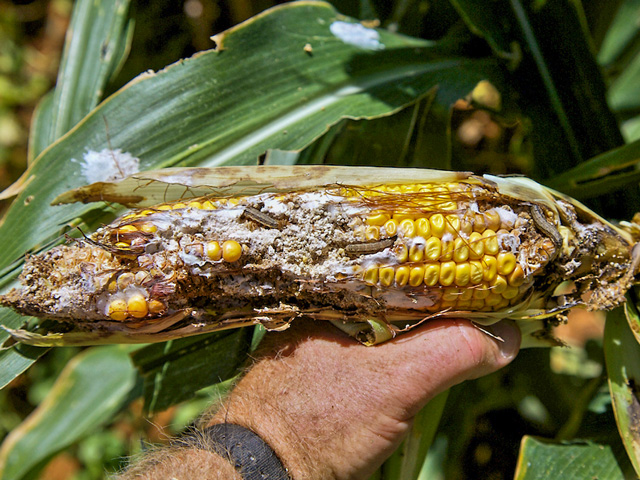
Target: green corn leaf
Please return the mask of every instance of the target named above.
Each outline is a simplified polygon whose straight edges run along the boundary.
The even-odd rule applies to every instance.
[[[605,330],[604,345],[606,363],[609,380],[609,385],[618,429],[630,460],[637,474],[640,475],[640,366],[640,346],[629,325],[639,325],[637,309],[628,304],[624,307],[620,307],[608,314]],[[633,301],[629,298],[628,303]]]
[[[120,346],[109,346],[90,349],[76,356],[65,368],[57,380],[48,396],[27,419],[6,438],[0,449],[0,479],[5,480],[17,480],[33,473],[32,469],[41,466],[45,460],[106,422],[120,409],[135,384],[135,370],[129,358],[127,349]]]
[[[623,480],[632,478],[625,468],[628,464],[623,453],[608,445],[585,440],[559,443],[529,436],[525,436],[522,441],[514,480],[545,480],[552,479],[575,480],[594,479]]]

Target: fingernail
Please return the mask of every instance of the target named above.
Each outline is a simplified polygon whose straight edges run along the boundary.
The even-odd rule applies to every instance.
[[[503,340],[495,340],[500,349],[501,355],[505,358],[511,359],[515,357],[519,350],[521,339],[520,331],[513,321],[509,320],[503,320],[495,324],[482,327],[487,330],[493,335]]]

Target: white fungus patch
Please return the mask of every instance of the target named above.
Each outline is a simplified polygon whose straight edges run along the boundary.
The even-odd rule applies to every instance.
[[[83,160],[80,164],[82,173],[88,183],[117,181],[140,171],[139,164],[140,160],[127,152],[123,152],[119,149],[114,150],[104,149],[99,152],[91,150],[87,151],[83,156]],[[77,161],[73,158],[72,161]]]
[[[380,37],[379,33],[373,29],[365,27],[358,23],[351,23],[340,21],[335,21],[330,26],[330,32],[345,43],[359,47],[368,50],[381,50],[386,47],[379,41]]]

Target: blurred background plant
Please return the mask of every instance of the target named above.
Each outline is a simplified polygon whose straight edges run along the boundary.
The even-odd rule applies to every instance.
[[[332,128],[315,142],[306,139],[298,147],[269,143],[265,163],[319,163],[418,166],[504,174],[523,173],[581,199],[610,219],[629,219],[638,208],[638,171],[640,127],[640,0],[595,1],[519,0],[334,0],[333,4],[340,13],[363,20],[368,27],[380,26],[397,35],[383,40],[432,52],[425,63],[439,68],[425,87],[386,112],[349,114],[350,105],[333,120],[318,122]],[[0,449],[0,478],[98,479],[121,468],[127,456],[140,452],[141,442],[162,443],[178,432],[224,392],[235,372],[253,342],[250,333],[215,335],[137,349],[129,360],[133,348],[111,347],[4,351],[0,359],[6,385],[0,392],[0,437],[7,438]],[[578,311],[557,333],[571,347],[524,351],[510,367],[493,375],[455,388],[449,394],[442,420],[420,478],[479,478],[492,479],[515,478],[636,478],[615,425],[603,351],[604,315]],[[0,188],[16,185],[12,194],[21,193],[11,208],[18,214],[29,197],[18,179],[29,163],[55,162],[71,172],[69,150],[80,157],[98,132],[117,148],[124,148],[121,131],[143,127],[120,122],[107,103],[98,107],[103,116],[63,136],[101,100],[113,94],[111,105],[126,97],[121,88],[140,73],[155,70],[214,46],[211,37],[279,3],[266,0],[158,0],[120,3],[111,36],[104,34],[104,46],[116,36],[109,61],[93,102],[64,125],[49,110],[52,100],[37,104],[56,82],[62,49],[75,4],[68,0],[0,2]],[[6,256],[1,263],[4,287],[13,282],[20,263]],[[45,248],[58,231],[34,234],[22,251]],[[208,375],[199,369],[228,356],[230,350],[237,353],[227,370]],[[96,225],[115,212],[102,208],[100,215],[77,211],[85,225]],[[202,158],[170,161],[160,157],[147,166],[198,165]],[[400,478],[397,457],[381,473],[381,478]],[[190,139],[188,127],[169,115],[178,133]],[[249,59],[243,76],[264,75]],[[100,402],[98,380],[106,385],[111,396]],[[282,22],[310,22],[285,11]],[[321,40],[308,55],[321,62]],[[265,92],[250,92],[240,100],[250,103]],[[72,53],[60,70],[74,72]],[[249,149],[246,158],[232,161],[250,163],[258,156]],[[46,120],[59,126],[56,134],[42,127]],[[277,63],[278,57],[263,57],[257,65]],[[8,212],[2,244],[7,238],[12,219]],[[458,63],[448,70],[440,60],[455,59]],[[8,210],[13,195],[6,194],[1,208]],[[47,215],[48,202],[43,202],[36,214]],[[101,21],[78,14],[76,22]],[[56,147],[39,154],[60,137]],[[270,108],[266,100],[255,108]],[[80,185],[70,182],[62,191]],[[285,86],[294,90],[296,79]],[[242,51],[237,66],[242,71]],[[341,117],[365,117],[365,121]]]

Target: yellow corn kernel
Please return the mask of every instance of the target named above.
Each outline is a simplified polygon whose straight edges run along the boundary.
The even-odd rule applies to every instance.
[[[114,280],[113,280],[111,281],[110,281],[107,287],[108,292],[114,294],[112,293],[116,293],[118,289],[117,284],[118,283]]]
[[[440,259],[443,261],[449,261],[453,259],[453,255],[454,245],[453,239],[451,240],[442,241],[442,251]]]
[[[471,304],[471,300],[466,300],[458,299],[456,303],[456,308],[459,310],[467,310],[470,308]]]
[[[456,306],[456,302],[454,301],[442,301],[440,305],[439,311],[440,310],[444,311],[450,309],[457,307]]]
[[[444,215],[438,213],[432,215],[429,219],[431,230],[432,235],[441,238],[445,231],[446,226],[445,219]]]
[[[407,238],[411,238],[415,236],[416,232],[416,228],[413,220],[409,218],[405,218],[399,223],[398,230],[402,232],[403,236]]]
[[[460,237],[456,237],[454,243],[453,260],[457,262],[457,263],[464,262],[469,258],[470,253],[469,248],[467,245],[467,241]]]
[[[404,286],[408,283],[410,274],[410,268],[406,266],[401,266],[396,269],[395,276],[395,281],[398,286]]]
[[[480,300],[483,300],[487,298],[491,292],[485,284],[481,284],[476,287],[473,288],[472,298]]]
[[[522,267],[518,264],[515,268],[513,272],[509,275],[508,280],[509,285],[516,287],[520,286],[524,283],[525,275]]]
[[[213,210],[217,208],[215,204],[211,201],[209,200],[205,200],[202,204],[202,208],[206,210]]]
[[[413,262],[420,262],[423,260],[424,254],[424,246],[419,244],[415,244],[410,247],[409,252],[409,259]]]
[[[486,223],[486,219],[484,215],[477,212],[474,216],[474,226],[473,224],[474,231],[480,233],[480,234],[484,232],[484,231],[487,227]]]
[[[198,201],[193,201],[188,203],[188,207],[192,208],[201,209],[203,208],[202,203]]]
[[[454,279],[456,285],[462,287],[467,285],[470,281],[470,264],[467,262],[463,262],[456,265],[455,281]]]
[[[419,186],[420,185],[414,184],[408,184],[404,185],[400,185],[400,191],[403,193],[414,193],[418,190]]]
[[[126,249],[130,247],[130,244],[126,242],[116,242],[114,246],[119,249]]]
[[[389,219],[384,225],[384,229],[388,237],[392,237],[396,235],[398,230],[398,224],[397,220],[393,219]]]
[[[460,289],[453,287],[449,287],[444,289],[444,294],[443,292],[442,300],[446,301],[447,302],[454,302],[458,300],[461,292]]]
[[[484,213],[485,217],[486,227],[491,230],[496,231],[500,228],[501,222],[500,215],[496,211],[492,209]]]
[[[123,299],[116,299],[111,301],[108,308],[108,314],[111,319],[117,321],[124,321],[127,317],[127,302]]]
[[[474,311],[479,311],[484,309],[485,305],[485,304],[484,300],[480,299],[472,299],[470,303],[470,309]]]
[[[422,284],[424,280],[425,270],[423,266],[418,266],[411,268],[409,280],[409,284],[414,287],[416,287]]]
[[[469,236],[468,243],[470,251],[469,252],[469,258],[476,260],[480,259],[483,257],[485,249],[482,234],[476,232],[472,232]]]
[[[440,275],[440,263],[428,263],[430,264],[425,264],[425,268],[424,283],[428,286],[432,287],[437,285],[439,281]]]
[[[118,228],[117,233],[127,233],[134,232],[138,231],[137,227],[133,225],[125,225],[123,226]]]
[[[500,252],[497,256],[497,266],[498,272],[502,275],[508,276],[514,271],[517,264],[517,260],[514,254],[510,252]]]
[[[442,250],[442,243],[440,238],[434,236],[428,238],[425,245],[425,251],[424,256],[426,260],[433,261],[439,261],[441,256]]]
[[[472,260],[469,262],[470,266],[470,283],[474,285],[478,284],[483,281],[483,277],[484,275],[482,262],[477,260]]]
[[[389,286],[393,284],[395,276],[395,272],[393,267],[383,267],[379,269],[379,280],[381,285],[385,286]]]
[[[431,227],[429,219],[424,217],[420,217],[415,221],[416,227],[417,235],[426,239],[428,239],[431,235]]]
[[[439,281],[442,286],[449,286],[453,284],[455,278],[456,270],[456,266],[455,262],[450,261],[448,262],[443,262],[440,267],[440,274]]]
[[[222,255],[223,259],[227,262],[235,262],[241,257],[242,253],[242,246],[237,242],[233,240],[226,240],[222,245]]]
[[[407,248],[404,244],[399,244],[395,249],[395,254],[398,261],[398,262],[403,263],[407,261],[408,259],[409,252]]]
[[[366,224],[372,226],[377,226],[379,227],[384,225],[390,218],[388,214],[379,212],[381,213],[373,213],[372,215],[368,216],[366,220]]]
[[[464,288],[466,289],[462,289],[459,298],[459,300],[467,301],[472,299],[473,293],[473,289],[471,288]]]
[[[501,295],[505,298],[510,300],[514,298],[519,294],[519,290],[518,287],[511,286],[507,286],[505,290],[503,291]]]
[[[380,239],[380,227],[376,225],[370,225],[366,227],[365,232],[365,239],[368,241],[376,241]]]
[[[148,311],[148,306],[145,298],[140,294],[134,294],[128,299],[127,304],[127,313],[132,316],[136,318],[143,318],[147,315]]]
[[[370,267],[365,271],[363,279],[364,281],[365,282],[371,285],[374,285],[378,283],[379,273],[379,269],[376,267]]]
[[[187,206],[185,203],[179,202],[172,205],[172,209],[183,209],[187,207]]]
[[[454,214],[445,216],[446,226],[445,231],[452,234],[455,237],[459,236],[460,229],[461,223],[460,219],[458,215],[452,215]]]
[[[155,233],[157,230],[157,226],[153,224],[149,223],[144,223],[140,225],[140,231],[141,231],[145,233]]]
[[[499,275],[497,275],[494,279],[494,280],[490,282],[491,291],[497,294],[501,294],[505,291],[508,286],[508,284],[506,280],[503,276]]]
[[[219,261],[222,257],[222,250],[219,243],[217,241],[207,242],[205,249],[206,254],[209,259],[215,261]]]
[[[404,219],[414,220],[416,216],[407,212],[399,211],[395,211],[393,215],[393,218],[396,222],[401,223]]]
[[[483,272],[483,279],[488,282],[494,280],[497,274],[497,261],[495,257],[489,255],[485,255],[482,260],[482,263],[484,267]]]
[[[166,309],[165,305],[160,301],[156,300],[150,300],[148,303],[148,308],[149,312],[153,315],[157,315],[163,313]]]
[[[490,293],[485,300],[484,300],[487,307],[494,307],[496,306],[503,301],[503,297],[499,294],[495,293]]]
[[[156,209],[160,211],[167,211],[172,209],[173,208],[169,205],[161,205],[156,207]]]
[[[499,245],[497,235],[495,231],[491,229],[487,229],[482,235],[484,240],[484,245],[485,253],[491,255],[496,255],[499,251]]]

